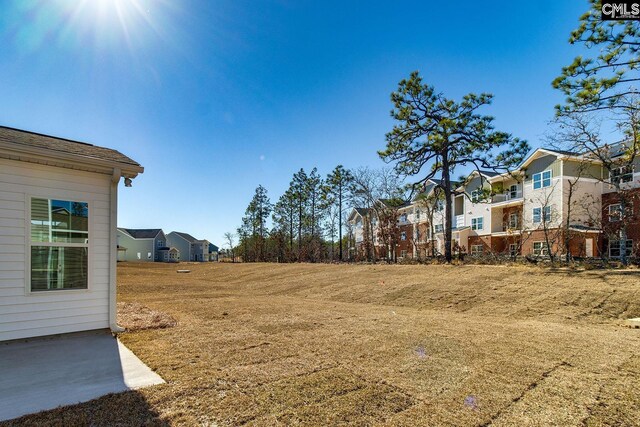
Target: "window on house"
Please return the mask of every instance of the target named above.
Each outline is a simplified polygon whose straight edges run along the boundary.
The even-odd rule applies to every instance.
[[[404,258],[407,256],[407,251],[405,250],[401,250],[401,257]]]
[[[509,197],[509,198],[513,199],[517,197],[517,185],[515,184],[510,186],[508,191]]]
[[[544,256],[548,255],[549,251],[548,250],[548,246],[546,242],[540,241],[538,242],[533,242],[533,254],[537,256]]]
[[[620,204],[613,204],[608,206],[608,216],[609,222],[617,222],[622,220],[622,212]],[[633,215],[633,206],[630,205],[625,208],[627,216]]]
[[[509,228],[514,229],[518,228],[519,217],[518,213],[510,213],[509,218]]]
[[[165,246],[165,242],[162,240],[158,240],[157,242],[157,246],[158,248],[163,247]]]
[[[483,245],[471,245],[471,255],[474,256],[479,256],[483,254]]]
[[[473,190],[471,194],[471,200],[473,203],[477,203],[483,199],[484,195],[483,190],[481,189],[475,189],[477,190]]]
[[[540,173],[533,174],[533,188],[538,189],[547,187],[551,186],[551,182],[552,174],[551,170],[547,170]]]
[[[443,225],[441,224],[435,224],[434,227],[434,232],[437,233],[442,232],[443,230]]]
[[[533,223],[548,222],[551,220],[551,207],[549,206],[544,206],[546,207],[533,208]]]
[[[419,220],[420,219],[421,213],[420,209],[416,209],[415,213],[416,219],[417,220]]]
[[[30,241],[30,287],[31,291],[44,291],[70,289],[88,289],[88,264],[89,234],[88,230],[89,214],[88,204],[84,202],[67,201],[53,199],[31,198]]]
[[[619,258],[621,255],[620,241],[610,241],[608,249],[609,253],[609,257],[614,258]],[[625,244],[626,256],[631,256],[633,251],[633,239],[628,239]]]
[[[149,252],[147,254],[147,259],[150,259],[148,260],[152,259],[152,254],[153,253]]]
[[[418,228],[416,226],[415,233],[415,240],[418,241],[420,240],[420,232]]]
[[[483,228],[483,217],[480,217],[476,218],[472,218],[471,222],[471,226],[472,230],[482,230]]]
[[[402,241],[406,241],[406,232],[402,231],[404,232],[401,232],[401,239]]]
[[[615,183],[624,183],[632,181],[633,177],[633,165],[628,165],[622,167],[613,169],[611,172],[611,181]]]
[[[440,212],[444,210],[445,208],[445,204],[444,200],[437,200],[435,206],[435,210]]]
[[[400,222],[402,223],[406,223],[407,221],[407,215],[408,214],[404,213],[400,216]]]

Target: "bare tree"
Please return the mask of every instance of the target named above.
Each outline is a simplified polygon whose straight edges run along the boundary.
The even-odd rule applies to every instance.
[[[230,232],[226,232],[225,234],[224,232],[224,238],[229,249],[232,258],[232,262],[235,263],[235,239],[236,235],[235,234]]]

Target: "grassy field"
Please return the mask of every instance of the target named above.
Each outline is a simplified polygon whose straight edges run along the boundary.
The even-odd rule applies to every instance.
[[[88,403],[25,417],[15,425],[102,425],[313,426],[343,425],[426,426],[543,426],[640,426],[640,331],[620,326],[622,319],[640,316],[640,273],[635,271],[601,271],[571,272],[538,268],[490,266],[418,266],[214,264],[179,264],[119,265],[119,302],[138,303],[177,320],[176,327],[132,331],[121,335],[121,340],[166,380],[168,384],[106,397]],[[190,274],[176,274],[176,268],[191,268]]]

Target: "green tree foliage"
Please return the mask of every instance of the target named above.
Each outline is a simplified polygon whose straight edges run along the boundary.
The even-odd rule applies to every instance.
[[[382,159],[388,162],[394,162],[396,171],[404,176],[420,176],[414,184],[416,188],[437,175],[441,176],[441,185],[445,198],[445,257],[448,262],[452,259],[451,243],[452,239],[452,195],[456,193],[452,186],[451,176],[458,166],[471,166],[477,169],[506,170],[520,163],[529,150],[527,142],[514,137],[507,133],[494,130],[493,117],[479,114],[478,110],[492,102],[492,94],[467,94],[458,102],[447,98],[432,86],[424,83],[417,71],[399,83],[397,90],[390,95],[394,107],[390,115],[398,122],[386,136],[387,145],[385,150],[378,152]]]
[[[581,16],[578,28],[572,32],[569,40],[570,44],[581,44],[594,54],[587,57],[577,56],[571,64],[562,69],[562,74],[553,81],[553,87],[560,90],[567,96],[565,105],[556,105],[556,113],[561,114],[631,108],[625,98],[638,96],[638,91],[634,85],[640,80],[638,73],[640,40],[640,22],[636,20],[606,21],[601,20],[601,0],[590,0],[590,9]]]
[[[259,185],[256,189],[255,193],[245,212],[245,216],[242,219],[242,226],[237,230],[241,240],[241,244],[245,261],[267,261],[266,246],[267,238],[268,234],[267,221],[271,213],[272,207],[271,203],[267,195],[267,191],[263,186]]]
[[[338,165],[332,172],[327,175],[325,182],[324,193],[323,195],[328,209],[332,209],[337,212],[338,219],[337,224],[339,246],[338,259],[343,261],[343,214],[345,201],[349,198],[353,185],[353,177],[350,171],[345,169],[342,165]]]

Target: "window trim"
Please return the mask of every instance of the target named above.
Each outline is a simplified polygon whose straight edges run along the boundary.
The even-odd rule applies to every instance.
[[[406,241],[407,240],[407,236],[406,231],[402,231],[400,236],[400,240],[402,241]]]
[[[545,188],[551,187],[552,184],[553,174],[551,169],[548,169],[541,172],[536,173],[532,175],[532,186],[533,190],[537,190]],[[546,180],[550,181],[548,185],[543,185]],[[536,183],[537,179],[538,178],[539,183],[539,187],[536,187]],[[547,179],[543,176],[548,173],[549,177]]]
[[[482,230],[483,230],[484,222],[484,217],[482,216],[477,217],[471,218],[471,229],[475,231]],[[478,227],[478,222],[480,222],[481,227]],[[475,226],[474,224],[474,220],[476,224]]]
[[[93,287],[93,266],[94,218],[93,208],[94,204],[92,200],[88,198],[82,201],[83,197],[77,197],[66,192],[62,192],[54,190],[40,193],[36,192],[25,193],[24,201],[25,205],[25,215],[24,219],[25,227],[25,234],[24,238],[25,250],[24,258],[25,264],[24,273],[24,282],[25,296],[30,297],[67,294],[86,293],[91,292]],[[34,246],[43,246],[62,247],[51,242],[31,242],[31,212],[32,214],[31,202],[33,198],[38,198],[52,200],[52,199],[87,203],[87,208],[89,212],[88,225],[88,242],[86,245],[81,243],[65,243],[64,247],[85,247],[88,249],[87,260],[87,287],[83,289],[59,289],[43,291],[33,291],[31,288],[31,247],[33,243],[41,243]]]
[[[611,243],[616,242],[618,243],[617,249],[619,250],[619,239],[618,241],[614,240],[609,240],[607,246],[607,254],[609,258],[615,258],[613,259],[621,258],[621,255],[616,256],[612,256],[611,254],[611,250],[612,246]],[[633,239],[626,238],[626,243],[631,242],[630,248],[627,248],[625,244],[625,249],[631,251],[625,256],[629,257],[633,256]]]
[[[474,245],[470,245],[470,255],[472,256],[476,256],[483,255],[484,253],[484,245],[480,244],[472,244]],[[480,250],[478,251],[474,251],[474,248],[480,248]]]
[[[548,256],[549,254],[549,247],[545,241],[536,241],[532,242],[532,255],[537,256]],[[542,246],[540,250],[542,251],[538,254],[536,254],[535,246],[536,244],[540,244]],[[546,250],[546,253],[542,252]]]
[[[541,224],[546,221],[547,225],[551,220],[551,206],[539,206],[541,207],[536,207],[532,208],[532,223],[535,224]],[[541,212],[538,215],[538,219],[536,222],[536,215],[535,211],[538,210]],[[548,216],[546,212],[546,211],[548,211]]]

